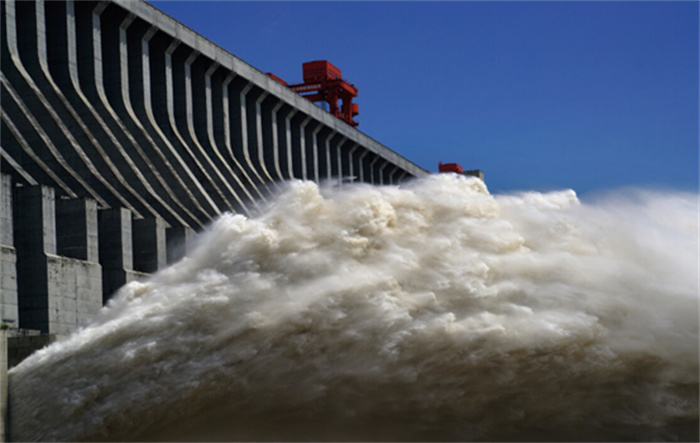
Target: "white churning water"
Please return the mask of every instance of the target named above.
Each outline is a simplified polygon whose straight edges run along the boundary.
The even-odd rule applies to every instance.
[[[340,189],[293,181],[257,219],[225,214],[202,235],[192,255],[142,283],[127,284],[90,325],[30,357],[11,371],[12,436],[16,440],[511,440],[697,440],[698,426],[698,197],[693,194],[636,191],[604,197],[592,204],[581,203],[573,191],[492,196],[480,180],[442,173],[399,187],[352,186]]]

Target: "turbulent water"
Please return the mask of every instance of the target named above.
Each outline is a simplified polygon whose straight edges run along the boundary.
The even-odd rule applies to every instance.
[[[146,282],[126,285],[92,323],[68,338],[38,352],[10,371],[12,434],[14,440],[555,440],[696,440],[698,434],[698,197],[691,194],[636,191],[619,192],[582,204],[573,191],[492,196],[480,180],[443,173],[399,187],[319,187],[311,182],[292,182],[258,218],[224,215],[202,236],[192,255]]]

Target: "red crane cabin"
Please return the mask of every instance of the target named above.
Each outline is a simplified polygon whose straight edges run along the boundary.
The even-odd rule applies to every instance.
[[[304,84],[288,85],[293,90],[314,103],[323,101],[328,103],[330,113],[353,126],[357,126],[358,122],[354,122],[354,117],[359,114],[358,105],[351,102],[358,92],[356,87],[343,79],[341,70],[325,60],[305,62],[302,67]],[[343,105],[337,104],[340,99]]]

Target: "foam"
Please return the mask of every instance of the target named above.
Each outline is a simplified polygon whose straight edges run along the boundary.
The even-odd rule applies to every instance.
[[[400,187],[346,186],[342,189],[291,181],[262,214],[253,219],[227,213],[200,236],[193,254],[145,282],[126,285],[92,323],[68,338],[38,352],[10,371],[13,440],[473,440],[606,440],[698,439],[698,203],[696,195],[630,190],[583,204],[572,190],[492,196],[480,180],[441,173]]]

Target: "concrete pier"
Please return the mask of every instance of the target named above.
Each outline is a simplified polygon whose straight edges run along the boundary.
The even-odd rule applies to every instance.
[[[0,328],[0,442],[4,442],[8,440],[8,424],[9,420],[8,407],[8,353],[8,343],[7,330]]]
[[[100,263],[102,267],[102,299],[105,304],[109,299],[120,287],[129,282],[137,280],[142,276],[134,269],[132,223],[132,213],[128,209],[120,208],[99,210],[99,247]]]
[[[77,255],[83,255],[86,259],[58,255],[55,193],[53,188],[40,185],[16,188],[15,233],[17,249],[17,277],[19,293],[19,323],[22,328],[36,329],[46,333],[67,334],[91,318],[102,306],[101,285],[101,266],[95,261],[88,260],[97,258],[96,245],[91,248],[79,246],[95,243],[86,225],[95,230],[96,220],[87,220],[84,214],[91,214],[95,219],[95,212],[83,211],[83,217],[75,217],[76,230],[64,236],[64,246],[67,252]],[[66,204],[67,208],[79,206],[72,204]],[[87,202],[79,201],[85,208]]]
[[[18,325],[18,301],[17,282],[16,263],[17,259],[14,244],[13,211],[13,202],[12,181],[10,176],[0,174],[0,322],[12,325]]]
[[[167,228],[166,233],[166,251],[167,255],[166,259],[168,264],[172,264],[178,261],[186,255],[193,245],[192,244],[195,235],[195,231],[188,227],[176,226],[174,227]]]
[[[133,220],[133,244],[135,248],[134,253],[134,268],[138,271],[145,273],[152,273],[166,266],[166,226],[163,219],[157,217]]]

